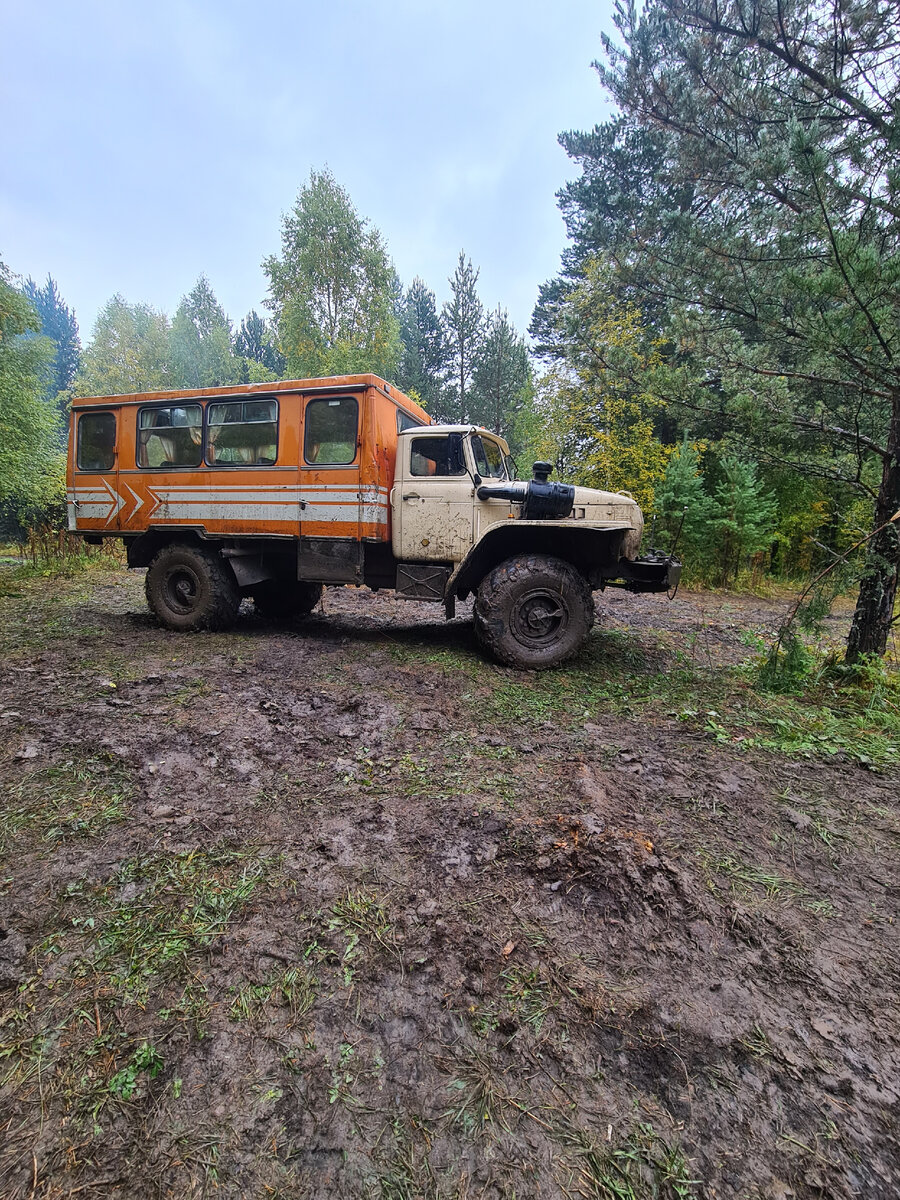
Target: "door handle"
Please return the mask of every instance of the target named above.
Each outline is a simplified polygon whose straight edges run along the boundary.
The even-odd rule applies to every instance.
[[[402,500],[417,500],[421,498],[418,493],[406,493],[402,495]]]

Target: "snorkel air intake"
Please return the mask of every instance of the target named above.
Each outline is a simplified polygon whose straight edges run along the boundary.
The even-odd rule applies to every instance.
[[[529,482],[517,482],[501,485],[482,485],[476,490],[479,500],[500,499],[523,505],[520,516],[522,520],[554,520],[565,519],[571,514],[574,504],[575,488],[571,485],[548,481],[553,464],[538,461],[533,464],[533,479]]]

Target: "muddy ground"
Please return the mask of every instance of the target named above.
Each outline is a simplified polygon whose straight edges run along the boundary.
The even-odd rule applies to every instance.
[[[682,594],[674,599],[606,594],[587,651],[566,669],[541,675],[498,668],[479,657],[467,613],[445,625],[431,608],[345,588],[327,592],[323,610],[296,627],[262,622],[248,604],[234,633],[187,636],[161,630],[144,610],[141,575],[120,571],[17,583],[0,602],[0,841],[0,1193],[4,1197],[539,1197],[894,1198],[900,1189],[897,748],[875,731],[871,755],[815,721],[796,744],[792,708],[768,709],[732,671],[776,624],[788,601]]]

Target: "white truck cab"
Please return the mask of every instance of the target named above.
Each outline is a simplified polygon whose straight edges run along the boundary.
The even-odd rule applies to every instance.
[[[534,463],[534,478],[528,483],[517,481],[507,442],[484,428],[465,425],[434,425],[400,432],[395,475],[390,497],[393,553],[397,561],[397,594],[412,599],[443,600],[450,614],[456,599],[476,592],[475,619],[479,639],[497,657],[511,665],[537,667],[553,665],[574,653],[593,623],[592,589],[612,584],[642,591],[664,590],[677,584],[681,565],[658,554],[638,559],[643,527],[642,511],[630,495],[549,482],[550,463]]]

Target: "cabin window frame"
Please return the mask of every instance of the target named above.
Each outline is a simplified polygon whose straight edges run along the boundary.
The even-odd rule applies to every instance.
[[[135,463],[140,471],[195,471],[203,468],[206,436],[205,421],[205,406],[197,398],[185,398],[181,401],[159,402],[138,406],[135,422]],[[198,448],[199,460],[195,463],[168,463],[155,466],[141,463],[141,436],[143,432],[152,432],[155,427],[161,430],[179,428],[189,429],[197,427],[192,425],[148,427],[147,431],[142,428],[141,421],[144,412],[158,412],[178,408],[187,409],[196,408],[200,410],[200,442],[194,444]]]
[[[210,470],[226,470],[230,469],[245,470],[249,469],[266,470],[278,466],[280,437],[280,405],[277,395],[225,396],[209,397],[204,405],[204,434],[203,445],[204,455],[203,462]],[[210,461],[209,416],[210,409],[215,405],[271,403],[275,405],[274,436],[275,455],[271,462],[224,462]],[[232,423],[227,422],[216,425],[220,428],[229,424],[246,426],[257,424],[271,424],[272,422],[241,421]]]
[[[78,413],[76,433],[76,446],[75,465],[78,472],[90,474],[98,474],[108,472],[116,469],[118,445],[118,412],[113,409],[104,409]],[[83,422],[87,420],[96,419],[101,417],[111,417],[113,421],[113,434],[109,465],[100,467],[84,466],[82,462],[82,430]]]
[[[322,469],[347,469],[358,465],[360,442],[360,430],[362,414],[362,407],[359,396],[354,393],[347,393],[336,396],[312,396],[306,402],[303,413],[303,464],[305,468]],[[355,432],[352,457],[348,460],[337,461],[311,460],[309,456],[310,448],[310,434],[309,411],[315,405],[333,405],[337,402],[352,401],[356,408]]]

